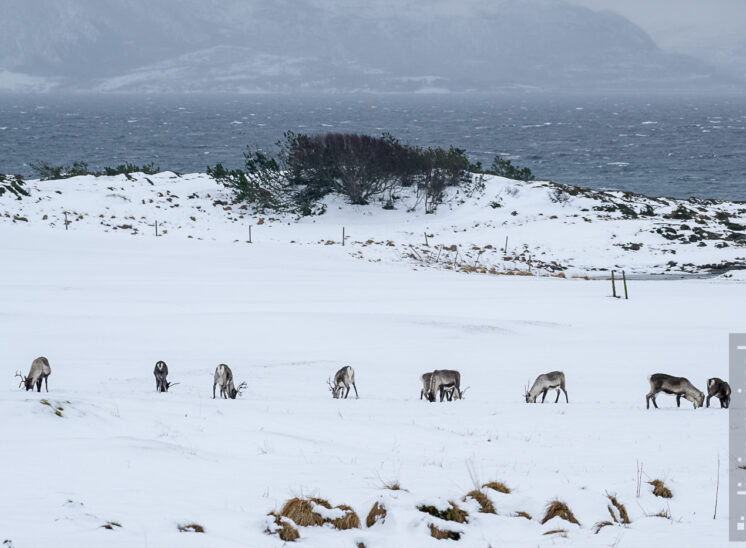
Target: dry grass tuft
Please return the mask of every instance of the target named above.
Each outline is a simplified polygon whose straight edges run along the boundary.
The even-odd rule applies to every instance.
[[[441,539],[460,540],[461,536],[461,533],[447,530],[441,529],[432,524],[429,525],[431,536],[436,539]]]
[[[564,502],[555,499],[548,504],[545,515],[541,522],[543,524],[552,519],[557,517],[574,524],[580,525],[572,512]]]
[[[100,527],[107,529],[108,530],[112,530],[116,528],[121,528],[122,526],[119,522],[110,521]]]
[[[669,488],[667,488],[662,480],[656,479],[649,482],[648,483],[653,486],[653,494],[658,497],[667,498],[672,498],[672,493]]]
[[[178,525],[178,531],[183,532],[204,533],[205,532],[204,528],[200,525],[195,523],[190,523],[188,524],[182,524]]]
[[[553,529],[542,534],[545,535],[559,535],[563,538],[567,538],[567,530],[561,529]]]
[[[603,521],[595,524],[593,529],[595,534],[598,534],[602,528],[607,526],[611,526],[614,524],[610,521]]]
[[[375,524],[379,522],[383,523],[387,515],[387,510],[383,505],[376,501],[372,507],[366,519],[366,526],[370,528]]]
[[[288,518],[284,518],[280,515],[274,512],[270,512],[268,515],[274,517],[274,522],[278,527],[272,530],[268,527],[266,530],[267,534],[277,534],[282,541],[286,542],[292,542],[301,537],[298,530],[290,524]]]
[[[395,491],[403,490],[399,482],[397,481],[393,481],[389,482],[383,482],[383,488],[390,490]]]
[[[654,514],[648,514],[649,517],[658,517],[671,520],[673,518],[672,517],[669,510],[665,509],[664,509]]]
[[[511,493],[511,489],[504,484],[505,483],[493,481],[485,484],[484,483],[483,487],[489,488],[499,492],[507,494]]]
[[[612,504],[607,507],[609,511],[614,522],[618,522],[624,524],[631,524],[627,511],[624,505],[620,503],[614,495],[607,494],[607,497]],[[615,507],[619,515],[618,519],[614,512]]]
[[[459,507],[454,502],[450,501],[450,505],[448,509],[444,510],[440,510],[433,506],[423,505],[418,506],[417,509],[422,512],[426,513],[444,520],[457,522],[458,523],[467,523],[468,513]]]
[[[281,510],[280,515],[289,519],[299,526],[321,526],[324,522],[323,518],[319,515],[313,512],[313,504],[310,500],[296,497],[287,501]]]
[[[346,530],[354,528],[360,528],[361,523],[359,518],[355,511],[348,505],[343,504],[335,507],[337,509],[342,510],[346,513],[344,517],[331,520],[324,520],[327,522],[332,524],[336,529],[342,530]]]
[[[531,515],[528,513],[524,511],[518,511],[513,514],[514,517],[521,517],[531,520],[533,519]]]
[[[480,513],[484,513],[497,514],[496,510],[492,502],[484,492],[475,489],[467,493],[463,499],[465,502],[467,498],[471,498],[475,500],[479,503],[480,507]]]

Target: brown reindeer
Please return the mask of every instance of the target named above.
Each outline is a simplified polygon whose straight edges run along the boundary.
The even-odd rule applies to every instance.
[[[565,386],[566,382],[564,373],[560,371],[554,371],[548,373],[539,375],[534,382],[530,389],[526,385],[525,396],[526,403],[535,403],[539,394],[542,394],[542,404],[545,400],[548,390],[555,389],[557,394],[555,402],[556,404],[560,397],[560,389],[566,397],[566,403],[570,403]]]
[[[26,391],[31,390],[36,386],[38,392],[40,392],[42,380],[44,381],[46,391],[48,392],[48,377],[51,373],[51,368],[46,357],[38,357],[33,361],[28,375],[24,376],[18,371],[15,376],[19,377],[22,379],[18,387],[25,386]]]
[[[355,383],[355,376],[354,369],[350,366],[345,366],[336,372],[333,384],[330,378],[327,382],[334,399],[342,398],[342,394],[344,391],[344,399],[348,397],[350,390],[350,386],[354,387],[356,398],[359,398],[358,392]]]
[[[247,384],[243,382],[236,388],[234,385],[233,374],[229,366],[225,364],[219,364],[215,371],[213,389],[213,399],[215,399],[215,390],[216,386],[220,386],[220,394],[222,398],[229,399],[227,398],[234,399],[241,394],[242,390],[246,388]]]
[[[706,398],[706,407],[710,407],[710,400],[712,397],[716,397],[720,400],[721,408],[729,408],[731,389],[728,383],[718,378],[710,378],[707,382],[708,394]]]
[[[649,377],[650,391],[646,396],[646,408],[649,409],[650,401],[652,400],[654,407],[658,408],[656,401],[656,396],[660,391],[669,394],[676,395],[676,399],[677,407],[680,407],[680,400],[682,396],[693,403],[694,409],[704,406],[704,394],[695,387],[688,379],[681,377],[676,377],[665,374],[654,374]]]

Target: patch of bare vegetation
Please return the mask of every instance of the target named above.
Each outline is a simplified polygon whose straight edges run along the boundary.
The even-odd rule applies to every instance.
[[[418,510],[447,521],[453,521],[459,523],[466,523],[468,520],[468,513],[462,509],[452,501],[450,501],[448,509],[442,510],[430,505],[423,505],[417,506]]]
[[[603,527],[609,526],[613,526],[614,524],[613,522],[609,521],[602,521],[597,523],[596,523],[593,528],[595,534],[598,534]]]
[[[378,523],[383,523],[387,515],[387,511],[384,505],[379,502],[375,502],[367,516],[366,521],[366,526],[369,528]]]
[[[647,482],[653,486],[653,494],[658,497],[665,498],[672,498],[673,495],[670,489],[666,487],[663,481],[659,479],[654,480]]]
[[[292,542],[300,538],[300,532],[292,525],[290,520],[274,512],[270,512],[268,515],[274,518],[274,523],[272,526],[268,526],[265,532],[268,534],[277,534],[282,541],[286,542]]]
[[[552,500],[547,506],[545,515],[541,522],[543,524],[556,517],[577,525],[581,525],[579,523],[570,509],[565,503],[559,500]]]
[[[531,520],[533,519],[531,515],[528,513],[524,511],[518,511],[513,514],[514,517],[522,517],[526,519]]]
[[[567,538],[567,530],[563,529],[556,529],[548,531],[542,534],[544,535],[557,535],[563,538]]]
[[[429,526],[431,537],[438,539],[460,540],[462,533],[443,529],[439,528],[433,524],[430,524]]]
[[[120,523],[113,521],[109,521],[100,527],[109,530],[113,530],[117,528],[122,528],[122,526]]]
[[[609,500],[611,504],[607,506],[607,508],[611,516],[614,523],[629,524],[631,523],[628,513],[625,506],[619,502],[615,495],[608,494],[606,495]]]
[[[511,489],[502,482],[493,481],[486,483],[481,487],[488,488],[503,493],[507,494],[511,493]]]
[[[316,497],[306,498],[295,497],[287,501],[280,512],[280,516],[285,517],[291,520],[296,524],[300,526],[320,526],[326,523],[330,524],[336,528],[342,530],[354,528],[359,528],[361,523],[359,517],[351,507],[343,504],[333,507],[327,500]],[[315,507],[322,507],[329,510],[341,510],[345,515],[333,519],[326,517],[315,511]]]
[[[180,532],[205,533],[204,527],[196,523],[189,523],[187,524],[182,524],[178,525],[178,529]]]
[[[484,513],[497,514],[496,510],[492,502],[486,494],[480,490],[474,489],[466,494],[463,500],[465,501],[469,498],[474,499],[479,504],[480,508],[480,513]]]

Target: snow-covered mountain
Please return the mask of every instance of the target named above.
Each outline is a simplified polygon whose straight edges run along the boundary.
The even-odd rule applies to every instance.
[[[559,0],[439,1],[429,2],[410,0],[372,2],[327,0],[234,1],[165,0],[155,3],[143,1],[30,0],[22,2],[2,2],[3,20],[13,22],[0,33],[0,72],[0,89],[18,88],[25,81],[18,75],[45,79],[63,88],[117,91],[329,91],[371,90],[375,91],[470,90],[489,91],[527,87],[543,89],[616,89],[706,87],[723,84],[723,78],[698,61],[661,52],[646,33],[621,16],[608,12],[597,12]]]

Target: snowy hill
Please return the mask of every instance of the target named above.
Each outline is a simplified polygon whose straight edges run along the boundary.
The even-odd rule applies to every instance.
[[[248,206],[233,203],[230,193],[204,174],[176,175],[168,172],[152,176],[140,174],[112,177],[79,177],[57,181],[28,181],[29,198],[19,199],[9,193],[0,199],[0,223],[25,224],[63,230],[67,211],[68,231],[119,232],[140,237],[154,237],[157,219],[162,237],[216,240],[246,245],[252,224],[252,241],[288,246],[342,245],[342,226],[346,229],[345,247],[337,252],[367,261],[401,262],[416,267],[493,274],[520,274],[607,277],[611,270],[624,270],[629,274],[720,274],[732,269],[746,268],[746,204],[708,200],[655,198],[620,192],[602,192],[544,182],[520,182],[486,175],[482,186],[468,195],[462,190],[452,190],[435,214],[425,214],[415,195],[401,195],[395,210],[383,210],[380,204],[352,207],[339,198],[329,198],[325,215],[298,219],[287,215],[255,213]]]

